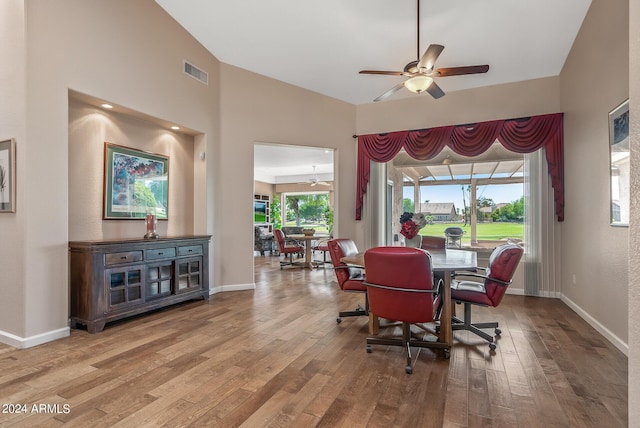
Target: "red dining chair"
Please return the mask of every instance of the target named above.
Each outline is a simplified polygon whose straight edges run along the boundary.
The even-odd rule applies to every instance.
[[[431,255],[425,250],[408,247],[377,247],[365,251],[366,278],[365,283],[369,299],[370,311],[380,317],[402,322],[402,338],[393,338],[378,336],[366,338],[367,352],[372,352],[372,345],[383,345],[400,346],[407,349],[407,357],[405,370],[408,375],[412,373],[412,364],[411,347],[444,349],[446,358],[449,349],[446,343],[416,338],[411,331],[411,325],[433,322],[441,299],[434,288]]]
[[[353,311],[347,311],[339,312],[339,317],[335,320],[338,324],[342,322],[342,317],[359,316],[368,316],[369,312],[369,307],[367,295],[367,287],[363,284],[364,278],[364,272],[362,268],[347,265],[340,260],[344,257],[351,256],[358,254],[358,250],[353,240],[344,238],[328,240],[327,244],[330,256],[334,269],[338,283],[342,291],[349,292],[365,293],[365,308],[360,305]]]
[[[283,232],[279,229],[273,229],[274,237],[278,245],[279,251],[283,256],[283,260],[280,261],[280,269],[282,270],[284,266],[303,266],[302,263],[296,262],[293,261],[293,254],[300,254],[305,249],[299,245],[289,245],[285,244],[285,237]],[[286,260],[288,255],[288,261]]]
[[[497,247],[493,250],[484,274],[463,272],[453,274],[451,284],[451,300],[464,305],[464,320],[452,316],[452,330],[467,330],[481,337],[489,342],[489,346],[492,351],[496,350],[495,338],[480,329],[493,328],[497,337],[502,333],[498,326],[498,322],[471,323],[471,305],[476,305],[490,307],[498,307],[512,279],[523,253],[523,248],[514,244],[505,244]],[[482,282],[455,279],[460,276],[467,277],[476,277],[482,279]]]
[[[422,239],[420,248],[427,250],[438,251],[445,251],[446,247],[446,238],[441,237],[429,236],[422,236]]]

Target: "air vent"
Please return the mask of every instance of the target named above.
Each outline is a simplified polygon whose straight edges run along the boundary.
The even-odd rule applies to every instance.
[[[185,60],[183,69],[184,73],[190,76],[207,85],[208,85],[208,73],[202,70]]]

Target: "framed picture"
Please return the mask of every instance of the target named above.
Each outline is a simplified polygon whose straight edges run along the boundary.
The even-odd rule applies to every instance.
[[[15,151],[15,139],[7,139],[9,140],[0,141],[0,213],[15,213],[16,209],[16,175],[15,170],[16,166]]]
[[[163,155],[145,152],[105,142],[104,198],[104,219],[144,219],[148,211],[153,209],[159,220],[168,220],[169,157]]]
[[[609,135],[610,157],[610,175],[611,215],[610,220],[612,226],[628,226],[629,222],[630,204],[630,162],[629,139],[629,101],[628,99],[609,113]]]

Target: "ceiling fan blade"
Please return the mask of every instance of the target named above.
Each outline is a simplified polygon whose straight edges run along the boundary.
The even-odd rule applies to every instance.
[[[444,91],[433,81],[426,90],[434,99],[436,99],[440,98],[445,95]]]
[[[425,69],[429,71],[433,69],[435,62],[443,50],[445,46],[437,44],[431,44],[424,53],[418,64],[418,69]]]
[[[465,66],[460,67],[438,68],[435,72],[436,77],[444,77],[462,75],[475,74],[486,73],[489,69],[489,65],[485,65]]]
[[[364,74],[381,75],[388,75],[401,76],[405,75],[405,72],[397,71],[392,71],[372,70],[362,70],[358,73],[360,74]]]
[[[381,101],[387,98],[396,92],[404,87],[404,82],[400,82],[400,83],[396,85],[372,101],[376,102]]]

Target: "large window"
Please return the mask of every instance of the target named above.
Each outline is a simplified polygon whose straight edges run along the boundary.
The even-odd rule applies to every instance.
[[[496,143],[489,152],[481,156],[470,158],[457,155],[445,148],[441,154],[429,161],[420,161],[413,159],[402,151],[388,164],[388,178],[397,185],[402,184],[402,203],[397,200],[391,202],[394,206],[390,226],[395,229],[400,214],[406,211],[423,213],[427,216],[428,224],[419,232],[423,235],[442,236],[445,228],[452,226],[460,227],[466,232],[463,236],[463,244],[506,239],[524,240],[525,179],[523,155],[509,152]]]

